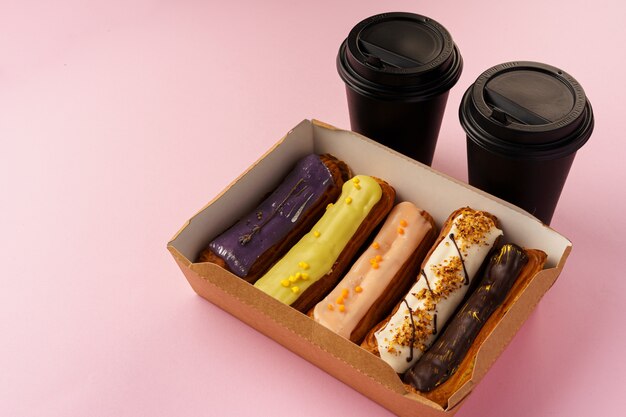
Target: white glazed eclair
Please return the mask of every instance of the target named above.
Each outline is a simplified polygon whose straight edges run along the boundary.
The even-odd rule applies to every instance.
[[[435,245],[425,259],[416,282],[389,318],[382,322],[371,331],[363,342],[363,347],[372,352],[378,354],[398,373],[403,373],[415,363],[433,342],[457,307],[461,303],[481,265],[503,232],[497,226],[495,216],[466,207],[453,212],[444,225]]]

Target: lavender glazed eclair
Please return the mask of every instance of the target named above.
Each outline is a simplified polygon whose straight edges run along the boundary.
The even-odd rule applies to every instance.
[[[435,224],[430,214],[418,208],[412,202],[401,202],[394,207],[372,243],[359,258],[340,282],[309,314],[314,320],[338,334],[359,344],[368,330],[380,321],[406,292],[413,281],[416,271],[424,256],[431,246],[437,234]]]
[[[350,170],[345,163],[330,155],[319,155],[311,154],[297,161],[295,166],[273,192],[259,204],[256,208],[214,239],[200,255],[197,262],[212,262],[226,269],[249,282],[253,283],[297,242],[323,214],[327,205],[335,201],[340,194],[343,184],[350,176]]]
[[[435,244],[424,261],[416,282],[388,318],[383,321],[369,332],[362,344],[365,349],[379,356],[393,368],[397,373],[402,374],[414,364],[434,341],[466,294],[481,265],[502,234],[501,230],[497,227],[497,219],[491,214],[466,207],[453,212],[445,223]]]

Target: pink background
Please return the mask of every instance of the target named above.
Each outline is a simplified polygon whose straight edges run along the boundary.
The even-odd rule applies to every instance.
[[[487,67],[510,60],[537,60],[559,66],[579,80],[594,105],[596,133],[577,156],[552,225],[575,243],[564,273],[463,408],[458,416],[523,416],[624,415],[626,378],[624,243],[625,167],[624,120],[625,12],[619,0],[501,1],[321,1],[299,5],[292,1],[228,1],[44,2],[0,1],[0,227],[2,231],[0,279],[0,416],[338,415],[385,416],[390,413],[194,294],[164,247],[177,228],[303,118],[315,118],[349,129],[344,87],[334,67],[337,48],[354,24],[370,15],[389,10],[412,11],[432,17],[450,30],[465,60],[463,75],[451,92],[433,167],[457,178],[466,179],[464,134],[456,118],[460,97],[469,84]]]

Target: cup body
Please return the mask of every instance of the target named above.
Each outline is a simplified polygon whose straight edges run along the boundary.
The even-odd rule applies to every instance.
[[[467,137],[468,180],[470,184],[523,208],[546,224],[550,224],[562,190],[575,157],[575,153],[554,159],[538,160],[511,157],[492,152],[476,144],[472,139]]]
[[[584,145],[591,135],[594,125],[593,111],[581,86],[570,75],[559,69],[545,64],[530,62],[512,62],[496,66],[484,72],[466,92],[461,103],[459,115],[467,140],[468,179],[470,184],[520,207],[532,214],[548,226],[551,221],[577,151]]]
[[[338,72],[346,84],[346,93],[352,131],[360,133],[425,164],[431,165],[449,92],[460,76],[462,69],[462,58],[450,35],[443,26],[429,18],[411,13],[385,13],[367,18],[355,26],[341,46],[337,59]]]
[[[420,101],[386,100],[363,95],[346,85],[346,92],[350,117],[351,129],[414,159],[431,166],[448,96],[448,92]]]

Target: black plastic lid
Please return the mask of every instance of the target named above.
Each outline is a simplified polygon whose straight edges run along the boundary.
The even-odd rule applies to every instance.
[[[561,70],[546,64],[531,62],[511,62],[495,66],[484,72],[466,92],[462,101],[459,115],[464,128],[471,139],[484,148],[515,156],[558,157],[568,155],[578,150],[589,138],[593,129],[593,114],[591,106],[581,86],[573,77]]]
[[[417,14],[397,12],[376,15],[363,20],[354,27],[340,48],[337,63],[340,76],[352,88],[366,95],[412,97],[422,99],[437,95],[449,90],[459,79],[462,68],[462,60],[459,52],[447,30],[434,20]]]

